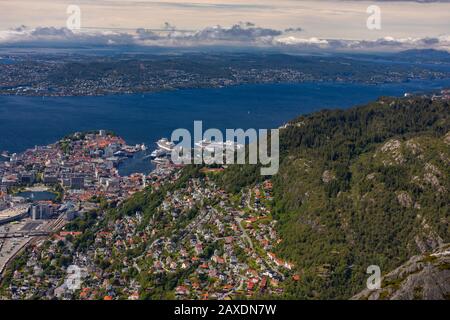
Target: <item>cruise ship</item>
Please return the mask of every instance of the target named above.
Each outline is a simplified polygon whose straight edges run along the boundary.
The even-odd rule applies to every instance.
[[[158,157],[154,159],[153,158],[152,162],[157,164],[160,165],[166,165],[170,163],[170,160],[167,158],[162,157]]]
[[[163,138],[156,142],[156,143],[160,149],[170,152],[171,152],[175,145],[174,143],[169,141],[168,139],[164,138]]]
[[[217,149],[228,149],[239,150],[243,148],[244,147],[242,144],[238,144],[232,141],[228,140],[224,142],[213,142],[205,139],[195,143],[196,146],[211,152]]]

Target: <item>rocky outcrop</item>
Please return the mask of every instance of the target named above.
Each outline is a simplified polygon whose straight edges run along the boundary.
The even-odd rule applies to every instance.
[[[330,171],[329,170],[325,170],[322,175],[322,180],[324,183],[328,183],[331,182],[331,181],[336,179],[335,175]]]
[[[416,299],[423,300],[446,300],[450,299],[450,245],[446,244],[432,254],[422,255],[412,257],[409,261],[383,277],[382,282],[381,289],[373,290],[366,289],[353,297],[354,300],[363,300],[361,299],[376,300],[380,299],[389,300],[412,300]]]
[[[442,177],[442,174],[440,170],[435,166],[429,163],[428,162],[425,166],[424,171],[425,171],[423,180],[437,190],[438,192],[443,193],[446,191],[444,187],[440,185],[440,181],[438,177]]]
[[[403,191],[397,194],[397,199],[400,205],[406,208],[411,208],[413,203],[413,202],[410,196],[407,192]]]
[[[392,139],[387,142],[380,148],[381,152],[389,157],[388,159],[384,159],[382,163],[386,166],[389,166],[397,164],[403,164],[405,161],[404,155],[402,154],[401,149],[402,144],[399,140],[395,139]],[[374,156],[375,158],[379,155],[375,154]]]
[[[447,132],[447,133],[444,138],[444,142],[448,145],[450,145],[450,132]]]

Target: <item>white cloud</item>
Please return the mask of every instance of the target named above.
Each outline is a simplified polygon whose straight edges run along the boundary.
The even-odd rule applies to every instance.
[[[88,44],[95,44],[102,45],[106,44],[137,45],[180,45],[178,46],[190,45],[237,44],[241,43],[252,44],[270,43],[274,37],[280,36],[283,32],[273,29],[256,27],[249,22],[234,25],[228,28],[218,26],[208,27],[199,31],[187,32],[178,31],[172,27],[166,31],[161,33],[155,32],[151,30],[139,29],[132,33],[117,31],[98,31],[90,30],[72,31],[66,28],[45,27],[31,28],[27,28],[23,26],[19,28],[5,31],[0,31],[0,44],[25,43],[33,44],[44,41],[45,43]]]
[[[51,0],[0,0],[0,30],[5,30],[23,24],[33,27],[42,26],[64,27],[68,16],[66,11],[68,4],[79,4],[82,14],[82,27],[136,29],[140,27],[149,28],[161,28],[166,21],[174,22],[180,29],[201,30],[213,25],[230,26],[237,21],[250,21],[278,30],[286,30],[287,28],[301,26],[306,38],[315,37],[322,39],[335,39],[344,38],[373,40],[389,35],[399,38],[411,36],[424,37],[433,37],[448,33],[450,5],[448,1],[420,1],[383,1],[361,0],[355,1],[341,0],[194,0],[190,1],[180,0]],[[375,3],[380,6],[382,14],[382,29],[374,31],[366,29],[366,21],[368,17],[366,10],[368,6]]]
[[[34,28],[30,29],[23,26],[22,27],[5,31],[0,31],[0,45],[4,44],[8,45],[15,44],[22,44],[39,45],[37,44],[50,45],[54,44],[57,45],[97,45],[120,44],[133,44],[135,37],[130,34],[113,32],[109,31],[99,32],[92,31],[86,32],[74,32],[66,28],[43,27]]]
[[[327,46],[330,44],[327,40],[314,37],[310,38],[300,38],[293,36],[289,36],[287,37],[283,37],[276,39],[275,38],[275,43],[281,44],[284,45],[318,45]]]
[[[145,46],[195,47],[221,45],[230,46],[251,46],[255,47],[296,50],[310,49],[333,50],[387,51],[397,51],[409,49],[415,49],[430,48],[450,51],[450,35],[445,35],[437,37],[397,38],[388,36],[374,40],[324,39],[316,37],[303,37],[301,31],[292,33],[291,29],[286,31],[257,27],[253,23],[247,22],[234,25],[228,28],[219,26],[208,27],[198,31],[186,32],[178,31],[171,26],[167,31],[159,32],[143,29],[139,29],[134,32],[111,31],[72,31],[66,28],[45,27],[31,28],[22,27],[6,31],[0,31],[0,46],[16,44],[38,46],[77,46],[81,45],[100,46]]]
[[[347,51],[351,50],[366,51],[399,51],[411,49],[433,49],[450,51],[450,36],[442,36],[433,38],[429,37],[421,38],[396,38],[389,36],[374,40],[357,40],[335,39],[301,38],[290,36],[287,37],[275,39],[275,43],[291,49],[303,49],[307,48],[312,49],[323,49],[337,51]]]

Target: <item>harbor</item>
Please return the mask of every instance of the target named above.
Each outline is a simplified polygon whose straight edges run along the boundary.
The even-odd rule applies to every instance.
[[[133,167],[133,161],[144,161],[148,151],[145,144],[127,145],[123,139],[103,130],[92,132],[78,132],[46,146],[38,146],[13,155],[8,159],[9,153],[5,151],[1,152],[3,160],[0,164],[0,273],[11,260],[30,242],[58,231],[67,223],[99,207],[98,198],[110,202],[121,202],[129,198],[129,196],[144,189],[148,182],[164,178],[171,173],[171,168],[155,168],[146,158],[145,162],[149,164],[141,173]],[[121,167],[131,172],[123,175],[118,168]]]
[[[226,151],[230,150],[234,152],[239,152],[245,150],[245,146],[229,140],[222,142],[217,141],[213,141],[206,139],[202,140],[194,143],[194,148],[191,148],[190,152],[191,153],[187,152],[188,156],[190,154],[192,159],[192,154],[194,154],[196,158],[200,154],[205,161],[208,161],[210,157],[203,157],[203,152],[207,152],[209,154],[215,154],[216,152],[223,153]],[[157,165],[168,165],[173,164],[171,157],[172,153],[176,147],[175,143],[171,142],[166,138],[162,138],[156,142],[157,148],[150,154],[151,162]],[[179,146],[179,151],[181,151],[183,147]]]

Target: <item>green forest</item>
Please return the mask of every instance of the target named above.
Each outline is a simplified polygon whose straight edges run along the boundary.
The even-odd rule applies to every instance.
[[[336,299],[349,298],[364,288],[367,277],[366,270],[369,265],[380,265],[383,275],[403,263],[412,255],[429,251],[450,240],[449,226],[450,150],[450,107],[448,101],[433,101],[428,98],[391,98],[383,97],[370,104],[346,110],[327,110],[299,117],[280,132],[280,172],[273,177],[275,198],[274,217],[280,221],[279,230],[284,241],[277,247],[278,253],[295,263],[297,271],[302,275],[302,282],[287,282],[286,298],[325,299]],[[256,166],[230,166],[219,180],[230,192],[237,192],[244,186],[264,179]]]

